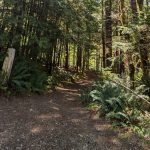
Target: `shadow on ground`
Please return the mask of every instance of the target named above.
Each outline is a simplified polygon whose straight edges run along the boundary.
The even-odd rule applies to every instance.
[[[58,89],[50,94],[42,96],[35,95],[28,97],[13,97],[11,100],[7,101],[3,99],[0,100],[0,150],[137,150],[148,149],[148,147],[143,148],[143,147],[140,143],[140,139],[134,136],[130,136],[127,138],[121,138],[119,131],[114,131],[111,126],[110,123],[101,119],[96,120],[92,120],[90,113],[86,109],[82,107],[79,97],[79,90],[82,88],[86,88],[91,82],[87,80],[79,82],[75,84],[68,84],[63,87],[56,88]]]

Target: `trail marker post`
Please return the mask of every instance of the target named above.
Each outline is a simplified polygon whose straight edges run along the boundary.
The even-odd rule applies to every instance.
[[[4,80],[4,84],[5,83],[9,80],[11,73],[12,69],[15,56],[15,54],[16,50],[12,48],[8,48],[8,53],[4,61],[3,66],[2,68],[3,72],[6,76]]]

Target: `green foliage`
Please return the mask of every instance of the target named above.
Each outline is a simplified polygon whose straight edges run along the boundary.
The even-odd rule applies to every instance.
[[[104,81],[104,83],[95,83],[93,88],[95,89],[90,92],[90,96],[92,97],[93,101],[97,101],[98,102],[102,105],[102,110],[103,108],[104,113],[107,113],[111,111],[115,112],[122,111],[123,107],[124,109],[125,103],[125,96],[123,90],[118,86],[116,84],[109,81]]]
[[[61,68],[57,68],[53,73],[50,77],[49,75],[48,82],[48,88],[55,89],[55,87],[62,83],[62,82],[66,81],[70,82],[74,82],[73,76],[70,72],[66,71],[65,70]]]
[[[18,60],[20,61],[16,61],[16,63],[14,65],[9,82],[9,86],[13,89],[20,92],[23,91],[29,91],[36,92],[40,92],[45,89],[44,88],[46,84],[47,80],[47,76],[38,66],[38,65],[32,62],[28,61],[28,62],[24,60]]]
[[[6,56],[6,53],[4,52],[0,52],[0,68],[2,68],[3,63]]]
[[[93,101],[90,95],[90,93],[91,89],[89,88],[87,88],[83,90],[80,90],[80,97],[82,101],[82,104],[86,106],[87,105],[92,103]]]
[[[147,94],[150,98],[150,77],[146,77],[148,78],[143,78],[142,81],[143,84],[146,85],[147,89],[145,92],[145,94]]]
[[[0,75],[0,92],[6,92],[7,91],[7,87],[4,83],[5,78],[7,77],[5,75],[1,70]]]
[[[31,75],[30,76],[31,91],[34,92],[41,92],[45,89],[47,84],[48,76],[42,69],[39,64],[34,62],[34,63],[32,62],[28,65],[30,65],[30,70],[29,70]]]
[[[46,73],[40,70],[35,70],[37,69],[31,71],[34,71],[31,75],[30,81],[31,85],[31,91],[34,92],[41,92],[46,88],[47,82],[47,78],[48,78]]]
[[[146,116],[142,113],[144,112],[150,108],[150,105],[147,109],[146,106],[147,106],[145,102],[141,98],[147,99],[148,101],[149,97],[145,95],[144,94],[146,90],[145,86],[142,85],[136,88],[134,91],[135,94],[128,92],[118,85],[117,84],[110,81],[104,81],[106,80],[103,81],[94,83],[91,89],[86,90],[81,92],[81,98],[83,102],[83,103],[90,104],[90,105],[94,103],[98,104],[100,109],[101,113],[103,113],[107,118],[112,120],[114,126],[136,126],[140,128],[141,127],[145,127],[147,126],[142,123],[145,117]]]
[[[14,65],[11,75],[9,82],[10,87],[15,90],[19,91],[30,90],[30,85],[31,87],[29,80],[29,79],[31,75],[29,71],[29,68],[26,62],[24,61],[18,61],[20,62],[16,62]]]

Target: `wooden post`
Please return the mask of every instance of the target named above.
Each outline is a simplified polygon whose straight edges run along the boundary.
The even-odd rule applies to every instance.
[[[4,73],[6,76],[5,80],[4,78],[4,83],[5,83],[9,80],[11,73],[14,60],[15,56],[15,49],[11,48],[8,49],[8,54],[5,59],[3,65],[2,69]]]

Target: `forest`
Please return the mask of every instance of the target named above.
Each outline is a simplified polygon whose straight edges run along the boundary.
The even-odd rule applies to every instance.
[[[150,0],[16,0],[0,0],[0,113],[3,106],[3,99],[17,99],[22,95],[37,95],[41,97],[41,101],[36,102],[40,105],[45,94],[52,94],[58,96],[60,88],[71,88],[68,84],[72,84],[71,91],[75,85],[81,98],[69,97],[77,99],[81,102],[83,107],[100,120],[102,118],[111,122],[111,127],[117,128],[130,131],[146,141],[146,145],[143,149],[148,150],[150,146]],[[9,72],[5,71],[9,68],[4,65],[6,61],[11,61],[8,52],[12,50],[15,50],[14,59],[11,63],[12,67],[10,67]],[[63,104],[63,100],[57,103],[68,110],[71,105],[68,99],[68,106]],[[0,141],[0,149],[5,149],[6,144]],[[89,84],[81,86],[81,81]],[[19,104],[26,105],[20,99]],[[1,128],[4,124],[0,122],[0,134]],[[13,108],[20,109],[14,104]],[[99,149],[106,149],[103,147],[96,147]],[[136,149],[142,150],[140,146]],[[64,89],[62,93],[66,94]],[[19,102],[14,100],[14,103]],[[85,149],[80,147],[80,150]],[[126,147],[121,148],[126,150]],[[29,99],[27,101],[30,105]],[[32,149],[39,149],[35,147]],[[88,147],[91,150],[95,150]]]

